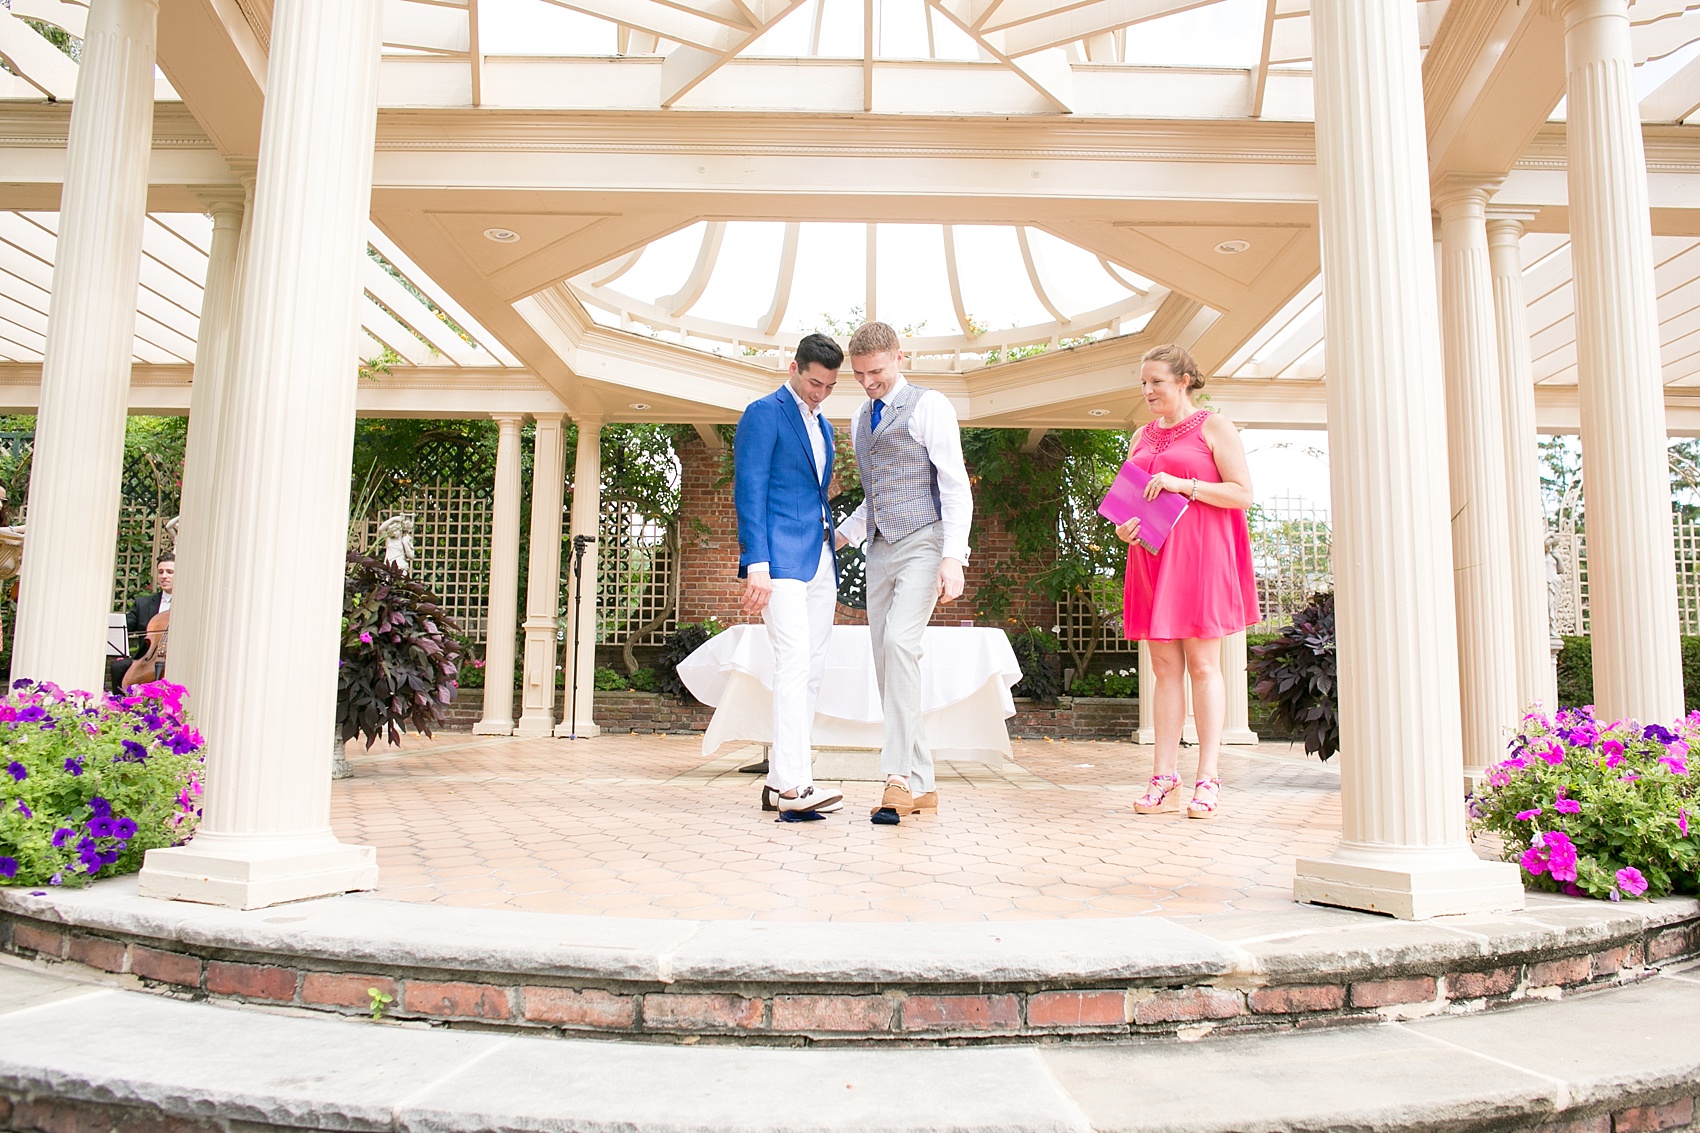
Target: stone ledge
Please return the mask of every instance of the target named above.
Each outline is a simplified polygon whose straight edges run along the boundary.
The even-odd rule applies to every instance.
[[[1526,913],[1413,924],[1297,905],[1287,914],[950,924],[799,924],[675,922],[444,908],[355,896],[242,912],[140,898],[126,878],[40,897],[0,890],[0,947],[23,958],[120,975],[136,987],[171,996],[276,1005],[349,1015],[367,1012],[370,986],[393,998],[386,1011],[394,1018],[568,1033],[717,1037],[760,1042],[1011,1041],[1023,1038],[1198,1035],[1456,1014],[1643,980],[1663,965],[1700,952],[1700,905],[1683,898],[1630,907],[1538,898]]]

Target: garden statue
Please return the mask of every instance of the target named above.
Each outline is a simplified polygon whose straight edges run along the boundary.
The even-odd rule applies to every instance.
[[[376,537],[384,543],[384,561],[399,573],[408,575],[414,554],[412,535],[415,527],[413,516],[406,514],[398,514],[385,519],[377,528]]]
[[[1563,615],[1565,610],[1567,593],[1565,564],[1560,547],[1560,536],[1556,533],[1549,533],[1545,540],[1545,555],[1546,577],[1549,606],[1549,632],[1551,637],[1559,638],[1564,628]]]
[[[18,576],[21,570],[21,562],[26,528],[22,524],[14,526],[0,526],[0,588]],[[4,505],[6,498],[6,491],[0,487],[0,506]],[[0,633],[3,633],[3,625],[0,625]]]

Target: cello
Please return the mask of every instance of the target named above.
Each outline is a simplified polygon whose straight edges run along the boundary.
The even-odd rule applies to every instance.
[[[120,687],[127,688],[137,684],[144,684],[163,679],[166,669],[168,636],[171,611],[167,609],[155,614],[148,622],[145,631],[147,650],[126,669]]]

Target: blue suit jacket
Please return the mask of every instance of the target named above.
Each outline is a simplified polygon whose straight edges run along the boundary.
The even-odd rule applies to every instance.
[[[833,466],[834,430],[824,416],[816,417],[825,440],[825,476],[817,476],[806,423],[790,390],[782,388],[749,404],[738,425],[734,447],[734,491],[740,546],[739,578],[745,577],[749,564],[768,562],[772,578],[810,580],[817,574],[823,542],[830,548],[835,532],[827,492]]]

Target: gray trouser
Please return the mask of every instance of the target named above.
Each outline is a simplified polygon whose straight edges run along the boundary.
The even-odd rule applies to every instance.
[[[924,735],[920,679],[923,634],[936,605],[938,574],[942,558],[942,528],[936,521],[893,543],[878,535],[870,540],[866,557],[867,612],[875,670],[881,697],[884,726],[881,770],[884,775],[907,778],[912,794],[918,796],[935,790],[933,759]]]

